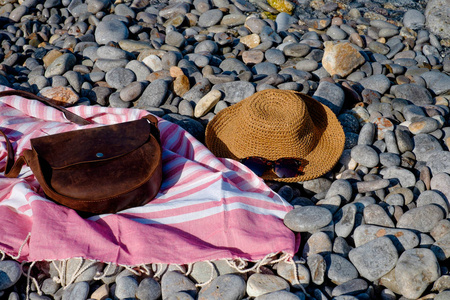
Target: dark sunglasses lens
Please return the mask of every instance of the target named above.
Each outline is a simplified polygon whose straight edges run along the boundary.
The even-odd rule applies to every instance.
[[[274,171],[278,177],[283,178],[296,177],[302,174],[302,171],[301,164],[298,160],[289,158],[284,158],[277,160],[274,165]]]
[[[267,167],[266,163],[263,159],[256,157],[251,157],[247,158],[244,158],[239,161],[250,169],[258,176],[262,176],[265,171],[266,171]]]

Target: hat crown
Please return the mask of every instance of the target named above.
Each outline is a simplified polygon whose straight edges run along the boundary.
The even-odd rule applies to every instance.
[[[283,157],[292,157],[303,158],[315,147],[320,137],[320,133],[316,127],[309,113],[307,106],[298,93],[270,90],[256,94],[249,98],[245,99],[238,116],[238,121],[235,122],[236,128],[229,134],[233,134],[232,141],[232,147],[234,154],[239,158],[254,156],[260,156],[268,159],[273,160]]]

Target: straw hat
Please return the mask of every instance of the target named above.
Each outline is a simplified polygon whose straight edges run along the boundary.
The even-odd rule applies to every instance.
[[[259,156],[271,160],[275,160],[285,157],[294,157],[300,159],[304,167],[303,174],[297,177],[285,178],[278,178],[272,171],[268,171],[263,174],[262,179],[289,182],[299,182],[316,178],[330,171],[340,158],[344,148],[345,136],[342,128],[335,114],[326,106],[306,95],[292,91],[271,89],[259,92],[221,111],[207,124],[205,142],[212,153],[219,157],[231,158],[237,160],[252,156]]]

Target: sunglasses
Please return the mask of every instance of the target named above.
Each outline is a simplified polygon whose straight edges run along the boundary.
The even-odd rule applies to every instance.
[[[262,176],[268,169],[272,169],[279,178],[283,178],[296,177],[303,174],[303,168],[302,164],[300,160],[296,158],[281,158],[274,161],[263,158],[261,157],[254,156],[241,159],[240,158],[240,162],[246,166],[254,172],[258,176]]]

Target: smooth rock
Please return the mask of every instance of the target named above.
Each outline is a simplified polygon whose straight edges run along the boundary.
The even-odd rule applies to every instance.
[[[322,81],[319,85],[316,91],[313,96],[316,100],[327,106],[337,115],[338,115],[342,108],[344,104],[345,100],[345,93],[340,87],[335,84],[326,81]]]
[[[244,297],[246,290],[246,283],[242,277],[238,275],[230,274],[225,274],[227,275],[222,275],[216,278],[200,290],[198,297],[199,300],[220,299],[234,300],[235,299],[241,299]]]
[[[144,108],[149,106],[152,107],[159,107],[165,99],[168,88],[169,87],[168,82],[162,79],[157,79],[149,84],[141,96],[137,101],[136,106],[138,108]]]
[[[350,202],[351,198],[352,198],[353,190],[351,184],[346,180],[339,179],[332,182],[326,194],[325,198],[330,198],[334,196],[340,196],[346,202]]]
[[[40,91],[39,95],[40,95],[49,99],[52,99],[49,101],[57,105],[65,106],[69,106],[74,104],[79,100],[79,96],[74,92],[72,88],[60,86],[56,87],[47,87]]]
[[[128,38],[129,33],[128,29],[124,23],[116,19],[111,19],[109,20],[104,20],[100,22],[97,26],[95,30],[95,41],[99,44],[103,45],[109,42],[119,42]]]
[[[333,220],[335,224],[335,231],[336,235],[345,238],[349,236],[355,225],[355,218],[357,210],[356,206],[353,204],[346,204],[333,216]]]
[[[339,285],[351,280],[358,278],[358,272],[351,262],[339,255],[335,254],[332,254],[325,256],[326,266],[327,264],[326,275],[331,281],[337,285]]]
[[[373,75],[363,79],[358,82],[366,89],[368,89],[376,91],[381,94],[383,94],[388,90],[391,85],[390,81],[385,75],[379,74],[377,75]]]
[[[349,254],[349,259],[357,269],[360,275],[370,281],[374,281],[380,278],[394,268],[398,259],[397,249],[389,238],[385,237],[380,237],[351,250]]]
[[[198,118],[202,117],[212,109],[213,109],[220,99],[222,95],[220,91],[218,90],[212,90],[207,94],[199,100],[195,107],[194,114],[195,117]]]
[[[332,296],[335,297],[343,295],[357,295],[362,293],[366,291],[368,287],[368,285],[366,281],[362,279],[358,278],[346,282],[342,284],[335,287],[332,291]]]
[[[402,187],[412,187],[415,185],[416,181],[414,174],[410,171],[404,168],[400,167],[389,167],[384,169],[383,169],[381,173],[385,179],[398,179]]]
[[[311,281],[315,284],[320,285],[324,282],[326,270],[326,262],[323,256],[322,256],[318,254],[313,254],[307,257],[307,264],[310,271],[311,277]]]
[[[228,82],[220,84],[214,85],[213,90],[217,89],[224,93],[224,97],[222,100],[226,101],[230,103],[237,103],[246,98],[254,94],[256,90],[255,89],[254,85],[249,82],[243,81],[238,81],[236,82]]]
[[[5,261],[0,261],[0,291],[5,290],[12,286],[16,284],[16,283],[20,278],[22,274],[22,271],[19,263],[15,261],[11,260],[3,260]]]
[[[66,53],[54,59],[45,72],[45,77],[49,78],[50,77],[63,74],[69,70],[73,68],[73,67],[76,63],[76,58],[73,54],[69,53]]]
[[[397,223],[397,228],[403,228],[415,230],[425,233],[429,232],[437,225],[440,220],[444,219],[444,211],[436,205],[430,204],[414,208],[404,213],[400,218]]]
[[[394,89],[394,93],[397,98],[405,99],[410,101],[416,105],[424,105],[433,103],[433,99],[431,93],[425,88],[419,85],[415,84],[403,84],[398,86]]]
[[[136,80],[136,76],[133,71],[130,70],[125,68],[115,68],[106,73],[105,79],[106,81],[109,85],[111,87],[119,90],[130,84],[134,81]]]
[[[174,271],[169,271],[162,276],[161,283],[161,289],[162,299],[166,299],[178,292],[184,292],[188,294],[194,298],[197,294],[197,289],[194,283],[188,278],[184,275],[178,272]]]
[[[351,156],[355,161],[364,166],[371,168],[377,166],[379,163],[379,156],[378,154],[371,146],[367,145],[357,145],[351,149]]]
[[[248,278],[246,290],[247,294],[252,297],[256,297],[272,292],[284,290],[289,290],[289,285],[287,281],[280,277],[273,275],[267,274],[263,274],[255,273]]]
[[[302,257],[307,257],[311,255],[318,254],[324,255],[329,254],[330,254],[332,250],[332,242],[327,234],[319,231],[314,233],[309,237],[304,246],[303,251]]]
[[[284,218],[284,224],[289,228],[295,232],[306,232],[316,230],[326,226],[331,222],[332,218],[330,211],[325,208],[314,206],[307,206],[305,207],[298,207],[288,212]]]
[[[395,270],[395,280],[397,283],[403,296],[407,298],[414,299],[420,297],[427,287],[430,284],[439,278],[440,274],[440,270],[438,262],[432,251],[428,249],[418,248],[407,250],[402,253],[398,260]]]
[[[383,236],[389,237],[398,250],[400,252],[417,247],[419,244],[419,239],[417,235],[413,232],[406,229],[402,229],[390,228],[372,225],[361,225],[356,228],[354,232],[354,236],[355,246],[358,247],[368,242]]]

